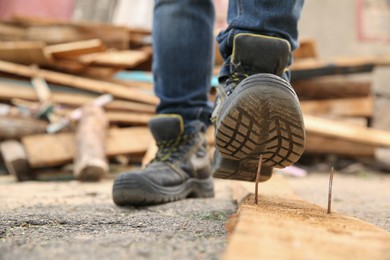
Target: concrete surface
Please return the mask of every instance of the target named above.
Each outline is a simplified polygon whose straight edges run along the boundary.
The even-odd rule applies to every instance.
[[[122,208],[115,206],[111,200],[111,190],[112,180],[107,180],[97,183],[80,183],[75,181],[55,182],[35,182],[15,183],[12,178],[1,176],[0,183],[0,260],[17,259],[220,259],[227,245],[227,234],[225,224],[229,216],[237,210],[236,202],[232,198],[232,189],[222,180],[216,180],[216,197],[212,199],[192,199],[156,206],[136,208],[132,207]],[[390,175],[371,173],[363,170],[347,174],[336,173],[334,180],[333,210],[357,217],[390,231],[390,206],[389,202],[390,194]],[[313,173],[304,178],[286,178],[291,187],[304,199],[326,207],[328,180],[328,174]]]

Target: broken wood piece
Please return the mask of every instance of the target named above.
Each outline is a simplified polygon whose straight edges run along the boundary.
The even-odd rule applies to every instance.
[[[82,55],[106,51],[106,48],[100,39],[90,39],[92,40],[78,41],[46,46],[45,49],[46,52],[51,54],[55,58],[69,58]]]
[[[144,103],[156,105],[158,102],[158,98],[151,93],[146,93],[143,91],[139,91],[133,88],[126,87],[118,84],[97,80],[90,79],[52,71],[44,70],[39,70],[39,75],[49,82],[55,83],[67,86],[99,93],[107,93],[119,98],[127,99]],[[0,71],[7,73],[30,78],[36,74],[30,67],[4,61],[0,61]]]
[[[22,138],[22,142],[25,147],[29,162],[32,168],[38,168],[52,166],[60,166],[72,162],[74,157],[76,148],[75,145],[75,135],[72,133],[57,133],[55,134],[44,134],[28,136]],[[114,128],[109,130],[108,133],[106,143],[106,156],[111,157],[119,155],[128,155],[145,153],[152,140],[152,135],[147,127],[130,127],[128,128]]]
[[[108,163],[106,158],[105,147],[108,122],[104,112],[101,107],[91,105],[87,105],[82,108],[81,118],[78,123],[76,134],[76,151],[74,159],[74,176],[81,181],[97,181],[104,177],[108,172]]]
[[[15,140],[7,140],[0,143],[0,151],[6,166],[7,171],[12,175],[19,181],[24,181],[36,179],[29,165],[26,153],[23,146],[19,141]]]
[[[262,185],[262,194],[259,198],[259,205],[254,204],[253,194],[240,205],[237,223],[230,235],[228,244],[223,259],[314,259],[388,259],[390,255],[390,234],[383,230],[361,220],[338,213],[327,214],[325,209],[301,199],[295,194],[291,193],[291,189],[281,176],[276,175]],[[251,183],[240,182],[247,190],[252,190]]]
[[[121,51],[109,52],[101,53],[97,53],[82,55],[77,59],[84,64],[91,65],[111,66],[115,67],[119,67],[132,68],[151,58],[151,54],[147,52],[143,51],[133,50],[125,50]]]
[[[0,139],[17,139],[21,137],[36,134],[46,133],[46,128],[48,124],[46,121],[34,119],[28,117],[18,116],[0,116]]]
[[[52,58],[50,54],[44,52],[45,43],[38,41],[31,42],[23,41],[12,42],[0,41],[0,60],[18,63],[27,64],[27,65],[32,64],[49,64]]]

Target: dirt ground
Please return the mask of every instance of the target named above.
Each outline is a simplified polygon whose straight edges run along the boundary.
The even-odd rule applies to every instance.
[[[237,210],[237,204],[232,198],[231,191],[224,181],[216,180],[216,197],[212,199],[191,199],[157,206],[137,208],[132,207],[122,208],[115,206],[111,199],[111,190],[112,180],[107,180],[97,183],[79,183],[75,181],[51,182],[35,182],[15,183],[12,178],[2,176],[0,180],[0,259],[119,259],[220,259],[227,245],[227,234],[225,224],[229,216]],[[390,206],[389,202],[390,194],[390,175],[371,173],[357,173],[341,174],[336,172],[334,180],[333,210],[357,217],[390,231]],[[313,173],[303,178],[285,178],[296,193],[306,200],[326,208],[328,174]]]

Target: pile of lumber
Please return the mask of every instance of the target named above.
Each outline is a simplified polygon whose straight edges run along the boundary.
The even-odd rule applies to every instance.
[[[352,157],[358,159],[384,160],[378,151],[386,151],[390,144],[390,124],[380,128],[372,122],[378,121],[376,112],[378,99],[378,95],[374,87],[374,72],[376,68],[390,65],[388,57],[358,57],[334,59],[329,61],[319,59],[315,41],[311,40],[301,40],[301,48],[296,51],[292,68],[292,85],[296,91],[301,101],[301,106],[305,116],[306,131],[307,133],[306,154],[328,154]],[[385,102],[390,103],[390,99]]]
[[[150,32],[105,24],[78,22],[67,22],[17,17],[7,22],[0,22],[0,151],[7,171],[21,181],[39,177],[42,171],[53,169],[57,172],[66,165],[73,165],[74,176],[81,180],[98,180],[109,173],[111,164],[145,163],[152,157],[155,149],[147,124],[154,113],[158,100],[153,93],[152,83],[131,77],[117,78],[118,72],[128,74],[136,70],[145,72],[149,77],[152,52],[150,41]],[[376,158],[378,149],[390,146],[390,129],[374,129],[370,124],[375,118],[373,107],[376,99],[372,86],[372,72],[375,67],[390,64],[386,59],[366,58],[325,61],[318,58],[315,42],[311,40],[302,40],[300,49],[294,53],[295,62],[292,68],[292,84],[299,96],[304,113],[307,133],[306,154],[331,154],[351,156],[357,158]],[[208,139],[213,143],[212,129]],[[216,64],[220,65],[221,59],[216,56]]]
[[[154,96],[152,85],[148,83],[119,79],[113,76],[119,71],[129,71],[138,69],[143,66],[149,69],[151,61],[150,32],[105,24],[66,22],[18,17],[0,24],[0,151],[7,171],[21,181],[36,178],[40,171],[73,163],[75,176],[83,180],[96,180],[108,173],[108,161],[115,160],[120,162],[131,160],[139,162],[152,139],[146,124],[154,114],[158,99]],[[90,172],[98,172],[93,177]]]

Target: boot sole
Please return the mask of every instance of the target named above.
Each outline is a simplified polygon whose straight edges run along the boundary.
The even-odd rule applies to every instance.
[[[223,158],[220,153],[216,150],[213,161],[213,170],[215,178],[230,179],[244,181],[248,181],[255,182],[256,178],[258,166],[259,161],[258,158],[245,158],[241,160],[235,160]],[[260,177],[259,181],[264,182],[268,180],[272,177],[273,168],[268,166],[262,165]]]
[[[180,185],[169,187],[162,186],[154,183],[140,175],[134,174],[122,174],[114,181],[113,188],[113,197],[114,203],[120,206],[130,205],[141,206],[165,203],[184,199],[188,197],[203,198],[214,197],[214,187],[212,178],[201,180],[192,178]]]
[[[253,172],[244,169],[243,171],[237,170],[232,178],[251,181],[255,180],[257,166],[259,156],[263,154],[263,166],[281,168],[294,164],[300,157],[304,150],[305,137],[304,122],[298,99],[290,84],[281,78],[272,74],[256,74],[245,79],[239,84],[222,107],[219,122],[216,128],[216,145],[223,159],[227,159],[232,161],[236,161],[236,165],[240,165],[244,163],[253,165],[247,169],[253,169]],[[223,165],[214,169],[214,177],[218,178],[222,178],[227,176],[223,169],[228,168]]]

